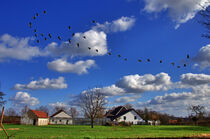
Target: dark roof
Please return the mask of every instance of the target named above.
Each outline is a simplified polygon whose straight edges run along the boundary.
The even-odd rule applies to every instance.
[[[138,112],[135,111],[135,109],[128,109],[123,106],[118,106],[120,107],[117,107],[111,110],[106,113],[106,117],[111,119],[112,120],[113,120],[131,111],[134,111],[140,116],[138,113]]]
[[[38,118],[49,118],[47,113],[43,112],[44,111],[31,110]]]
[[[58,111],[49,117],[53,117],[61,112],[63,112],[67,114],[68,115],[64,110],[60,110]]]

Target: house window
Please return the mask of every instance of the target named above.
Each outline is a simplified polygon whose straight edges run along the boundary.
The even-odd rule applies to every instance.
[[[126,120],[126,116],[122,117],[125,119],[123,120]]]
[[[62,122],[62,120],[59,121]]]
[[[137,118],[137,116],[134,116],[134,120],[138,119]]]

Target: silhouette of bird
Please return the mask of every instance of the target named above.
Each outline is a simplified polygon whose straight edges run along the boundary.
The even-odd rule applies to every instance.
[[[34,21],[36,18],[34,15],[33,17]]]
[[[118,57],[120,58],[121,56],[119,53]]]
[[[109,52],[108,55],[111,55],[111,52]]]
[[[96,52],[98,52],[98,49],[96,49]]]
[[[148,62],[150,62],[150,59],[147,59]]]
[[[35,37],[37,37],[37,34],[34,34]]]
[[[68,39],[68,42],[71,43],[71,39]]]
[[[96,21],[94,20],[92,20],[92,23],[96,23]]]
[[[186,64],[184,64],[184,67],[186,67]]]
[[[89,50],[92,48],[88,47]]]
[[[75,33],[72,33],[72,37],[76,36],[75,35]]]
[[[43,38],[44,34],[43,33],[40,34]]]
[[[36,12],[36,16],[39,16],[38,12],[37,14]]]
[[[48,34],[49,38],[53,38],[52,37],[50,33]]]
[[[37,44],[38,43],[41,41],[37,40]]]
[[[31,28],[32,27],[32,23],[30,21],[29,23],[29,27]]]
[[[187,59],[191,58],[190,57],[188,53],[187,55]]]
[[[142,62],[142,60],[140,59],[138,59],[138,62]]]
[[[71,28],[71,26],[68,26],[69,31]]]
[[[61,40],[61,37],[60,36],[56,37],[60,40]]]
[[[129,59],[126,58],[123,60],[127,61]]]
[[[177,66],[177,68],[180,68],[180,66]]]
[[[171,62],[172,66],[174,66],[176,64],[173,62]]]
[[[86,39],[86,36],[83,36],[84,39]]]
[[[44,10],[43,13],[46,14],[46,10]]]
[[[162,60],[160,60],[160,63],[162,63]]]
[[[45,40],[47,40],[46,36],[44,39]]]
[[[79,43],[77,43],[77,47],[79,47]]]
[[[35,30],[34,28],[34,32],[37,32],[36,28]]]

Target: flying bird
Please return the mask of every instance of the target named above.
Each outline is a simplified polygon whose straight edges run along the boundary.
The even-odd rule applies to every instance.
[[[150,59],[147,59],[148,62],[150,62]]]
[[[123,60],[127,61],[129,59],[126,58]]]
[[[36,12],[36,16],[39,16],[38,12],[37,14]]]
[[[79,47],[79,43],[77,43],[77,47]]]
[[[118,57],[120,58],[121,56],[119,53]]]
[[[92,48],[88,47],[89,50]]]
[[[53,38],[52,37],[50,33],[48,34],[49,38]]]
[[[142,60],[140,59],[138,59],[138,62],[142,62]]]
[[[60,40],[61,40],[61,37],[60,36],[56,37]]]
[[[40,34],[43,38],[44,34],[43,33]]]
[[[38,43],[41,41],[37,40],[37,44]]]
[[[162,60],[160,60],[160,63],[162,63]]]
[[[68,42],[71,43],[71,39],[68,39]]]
[[[96,21],[94,20],[92,20],[92,23],[96,23]]]
[[[83,36],[84,39],[86,39],[86,36]]]
[[[72,37],[76,36],[75,35],[75,33],[72,33]]]
[[[177,68],[180,68],[180,66],[177,66]]]
[[[174,66],[176,64],[173,62],[171,62],[172,66]]]
[[[187,55],[187,59],[191,58],[190,57],[188,53]]]
[[[96,49],[96,52],[98,52],[98,49]]]
[[[111,52],[109,52],[108,55],[111,55]]]
[[[34,34],[35,37],[37,37],[37,34]]]
[[[68,26],[69,31],[71,28],[71,26]]]
[[[45,40],[47,40],[46,36],[44,39]]]
[[[29,27],[31,28],[32,27],[32,23],[30,21],[29,23]]]
[[[37,32],[36,28],[35,30],[34,28],[34,32]]]
[[[43,13],[46,14],[46,10],[44,10]]]
[[[184,67],[186,67],[186,64],[184,64]]]
[[[33,17],[34,21],[36,18],[34,15]]]

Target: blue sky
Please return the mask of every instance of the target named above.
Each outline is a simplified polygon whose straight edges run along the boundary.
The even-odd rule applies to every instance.
[[[137,108],[141,108],[146,107],[171,114],[178,108],[178,116],[186,115],[187,111],[180,107],[196,104],[204,105],[209,110],[210,89],[209,85],[210,81],[209,69],[210,65],[210,49],[209,40],[200,36],[207,30],[197,21],[202,18],[197,14],[201,9],[194,0],[190,1],[186,1],[180,4],[180,0],[174,0],[177,4],[166,1],[133,0],[129,1],[125,0],[105,0],[101,1],[93,0],[84,1],[80,0],[74,1],[23,1],[2,1],[0,7],[0,15],[1,19],[0,26],[0,72],[1,90],[7,95],[3,98],[7,99],[6,107],[15,107],[20,108],[25,104],[29,105],[33,108],[43,105],[51,106],[60,105],[67,105],[71,97],[80,93],[88,89],[101,89],[104,94],[108,96],[109,106],[120,105],[131,103]],[[39,35],[40,43],[37,44],[33,31],[34,28],[45,35],[51,33],[53,37],[46,41]],[[64,44],[70,37],[72,40],[71,48],[65,48]],[[199,0],[197,2],[207,7],[206,0]],[[39,12],[39,16],[34,21],[33,16]],[[32,30],[28,26],[28,22],[32,22]],[[76,33],[75,37],[71,37],[72,32]],[[146,62],[147,58],[151,58],[151,62]],[[57,35],[61,36],[62,40],[57,39]],[[76,43],[80,43],[80,48],[77,48]],[[186,59],[187,54],[190,54],[190,59]],[[111,56],[107,55],[109,51],[113,54]],[[143,61],[141,63],[137,62],[139,58]],[[164,61],[161,65],[159,62],[160,59]],[[187,63],[187,67],[183,68],[184,63]],[[86,35],[86,41],[81,37]],[[175,62],[175,67],[169,63]],[[182,66],[180,69],[176,68],[177,65]],[[68,30],[69,24],[73,29]],[[92,23],[92,19],[96,21],[96,24]],[[119,53],[122,58],[117,58]],[[93,49],[99,49],[98,53]],[[122,60],[125,58],[129,59],[126,61]],[[165,9],[161,5],[166,5]],[[91,47],[91,51],[86,48]],[[47,13],[43,14],[44,9]]]

